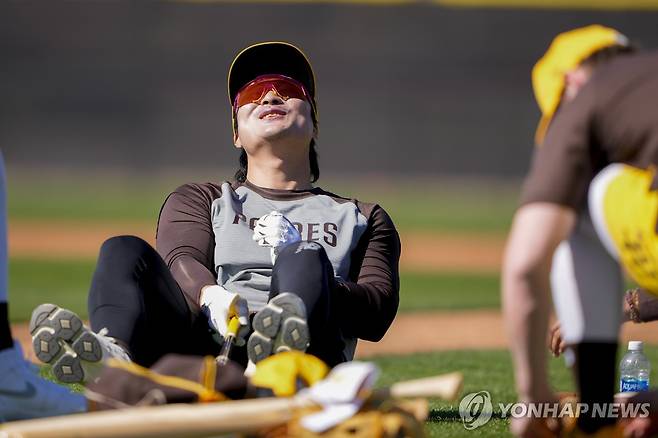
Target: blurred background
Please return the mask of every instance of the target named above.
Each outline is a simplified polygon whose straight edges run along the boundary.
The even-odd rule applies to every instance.
[[[645,46],[654,47],[658,42],[657,13],[642,11],[616,11],[447,7],[422,1],[388,5],[249,2],[104,1],[2,1],[0,8],[0,143],[11,167],[107,170],[112,168],[139,174],[202,168],[211,171],[203,177],[225,178],[231,175],[216,169],[234,167],[237,155],[232,145],[226,85],[227,69],[234,55],[245,46],[262,40],[286,40],[305,49],[317,72],[320,119],[320,149],[323,174],[376,174],[386,176],[477,176],[518,178],[526,171],[538,114],[530,84],[530,69],[556,33],[590,23],[611,25]]]
[[[557,33],[594,22],[615,27],[645,49],[658,46],[658,0],[536,0],[488,0],[287,2],[163,1],[0,1],[0,145],[8,166],[12,295],[22,297],[10,306],[14,320],[23,320],[44,295],[60,289],[64,302],[85,313],[85,295],[98,247],[105,238],[115,234],[137,234],[152,242],[160,206],[168,193],[184,182],[230,180],[236,168],[238,151],[233,147],[226,84],[227,70],[235,54],[247,45],[264,40],[288,40],[305,49],[317,73],[320,128],[319,147],[321,170],[320,185],[337,193],[383,204],[397,224],[403,240],[403,309],[497,307],[500,256],[523,176],[529,164],[539,112],[532,93],[529,71]]]
[[[373,354],[457,348],[488,349],[505,347],[499,319],[498,270],[506,231],[516,205],[520,181],[528,167],[539,113],[531,89],[530,70],[557,33],[592,23],[613,26],[644,48],[658,47],[658,0],[489,0],[285,2],[163,1],[107,1],[0,0],[0,145],[8,167],[9,184],[11,317],[16,324],[26,320],[35,305],[50,300],[86,315],[86,294],[100,243],[114,234],[137,234],[153,242],[159,209],[166,195],[183,182],[229,180],[235,171],[238,154],[232,143],[226,76],[232,57],[245,46],[264,40],[285,40],[300,46],[309,56],[318,78],[320,185],[337,193],[383,204],[398,226],[403,244],[400,322],[410,315],[427,323],[442,321],[462,327],[462,337],[440,335],[451,328],[428,330],[429,341],[404,342]],[[500,363],[499,368],[483,370],[479,389],[501,372],[500,390],[504,397],[513,398],[508,354],[477,356],[455,356],[454,367],[477,367],[472,360]],[[468,320],[468,324],[450,319],[457,313]],[[434,356],[413,359],[435,364]]]
[[[8,166],[11,276],[12,319],[24,321],[33,306],[50,296],[84,313],[86,293],[100,243],[114,234],[137,234],[153,242],[158,214],[165,196],[183,182],[229,180],[235,171],[238,153],[232,144],[229,103],[226,94],[226,74],[234,55],[249,44],[265,40],[287,40],[305,49],[317,73],[320,124],[321,186],[339,193],[382,204],[390,212],[403,238],[403,310],[498,308],[498,271],[505,234],[516,204],[520,182],[528,166],[539,112],[533,98],[529,71],[557,33],[595,22],[615,27],[645,48],[658,47],[658,2],[617,0],[561,2],[553,1],[487,0],[320,2],[131,1],[33,1],[0,1],[0,144]]]

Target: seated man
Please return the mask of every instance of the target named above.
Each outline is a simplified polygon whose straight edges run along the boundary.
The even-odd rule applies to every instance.
[[[102,247],[89,294],[89,316],[94,333],[86,329],[70,314],[56,306],[43,306],[35,311],[31,326],[37,357],[53,365],[54,374],[63,382],[87,381],[95,375],[94,364],[108,357],[122,357],[148,367],[168,353],[217,356],[220,346],[213,332],[225,336],[231,316],[240,321],[237,343],[231,358],[240,363],[257,362],[273,353],[291,349],[306,350],[331,366],[353,359],[357,338],[376,341],[383,336],[395,316],[398,307],[400,241],[392,220],[380,206],[345,198],[313,186],[320,174],[315,146],[317,131],[317,110],[314,73],[304,53],[288,43],[270,42],[250,46],[238,54],[229,70],[228,87],[233,120],[234,146],[241,150],[240,167],[233,182],[185,184],[168,196],[161,210],[157,233],[157,251],[136,236],[111,237]]]

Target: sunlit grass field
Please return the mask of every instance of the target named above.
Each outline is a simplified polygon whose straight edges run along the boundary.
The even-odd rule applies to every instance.
[[[37,226],[43,223],[134,223],[155,225],[160,207],[166,195],[181,182],[195,180],[188,178],[156,177],[137,181],[130,177],[87,176],[84,180],[75,175],[61,174],[55,179],[41,175],[9,174],[9,208],[10,223],[28,223]],[[509,226],[517,197],[515,185],[477,184],[455,181],[424,181],[421,185],[411,182],[369,181],[336,179],[335,183],[330,181],[322,187],[346,196],[380,203],[392,217],[401,233],[475,233],[501,236]],[[95,258],[60,258],[41,253],[10,258],[10,315],[13,322],[26,321],[35,305],[50,301],[71,309],[87,317],[86,298],[95,263]],[[382,370],[379,385],[386,385],[392,382],[459,370],[466,376],[464,393],[482,390],[489,390],[494,402],[512,402],[514,398],[510,357],[506,351],[451,351],[447,352],[373,358]],[[461,273],[406,269],[401,274],[400,312],[466,309],[496,309],[500,305],[498,274],[488,272]],[[429,436],[480,436],[492,437],[507,436],[507,421],[494,418],[485,426],[475,431],[466,431],[460,420],[456,403],[432,400],[430,416],[426,426]],[[559,389],[570,389],[570,379],[561,361],[552,360],[551,374]],[[50,371],[45,367],[42,372],[48,377]],[[658,358],[658,351],[652,351],[653,356]]]
[[[494,410],[491,420],[486,424],[475,430],[465,430],[459,412],[459,399],[454,402],[431,399],[429,406],[430,410],[425,429],[428,436],[437,438],[454,437],[485,437],[489,438],[510,437],[508,419],[501,418],[499,403],[507,404],[516,402],[513,380],[511,357],[507,351],[499,350],[486,350],[480,351],[464,350],[396,356],[376,357],[369,359],[379,366],[381,373],[376,386],[388,386],[396,382],[457,371],[461,371],[465,377],[462,395],[482,391],[489,391]],[[549,362],[549,376],[554,389],[558,391],[574,391],[571,377],[561,358],[551,358]],[[652,363],[658,363],[658,347],[647,346],[644,352]],[[651,373],[651,381],[658,379],[658,371],[655,366]],[[44,367],[41,373],[47,378],[53,378],[48,368]],[[74,385],[71,389],[80,391],[82,387]]]

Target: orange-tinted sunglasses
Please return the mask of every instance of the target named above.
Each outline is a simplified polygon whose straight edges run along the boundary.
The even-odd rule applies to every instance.
[[[256,78],[242,87],[237,93],[234,101],[233,108],[235,112],[242,106],[251,103],[259,103],[270,90],[273,91],[284,100],[291,98],[296,98],[304,100],[312,104],[311,100],[303,85],[299,82],[287,76],[276,74],[263,75]]]

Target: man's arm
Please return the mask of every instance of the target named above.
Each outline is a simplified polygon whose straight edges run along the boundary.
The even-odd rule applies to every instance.
[[[186,184],[178,188],[168,196],[160,212],[156,242],[156,246],[158,251],[171,271],[173,276],[185,294],[188,302],[195,312],[199,311],[201,290],[207,285],[216,285],[216,279],[213,271],[214,235],[210,215],[210,210],[213,200],[220,196],[220,187],[213,185]]]
[[[336,284],[341,312],[341,327],[345,334],[370,341],[378,341],[383,337],[396,315],[399,301],[399,271],[400,243],[399,236],[391,219],[381,207],[375,205],[368,219],[368,228],[362,237],[359,245],[352,255],[352,271],[349,276],[357,281],[341,281]]]
[[[545,400],[551,397],[546,368],[546,339],[551,303],[549,278],[553,253],[560,242],[568,237],[576,223],[576,215],[573,209],[550,203],[531,203],[520,208],[516,213],[508,240],[503,263],[502,280],[503,310],[515,371],[516,387],[521,401]]]

